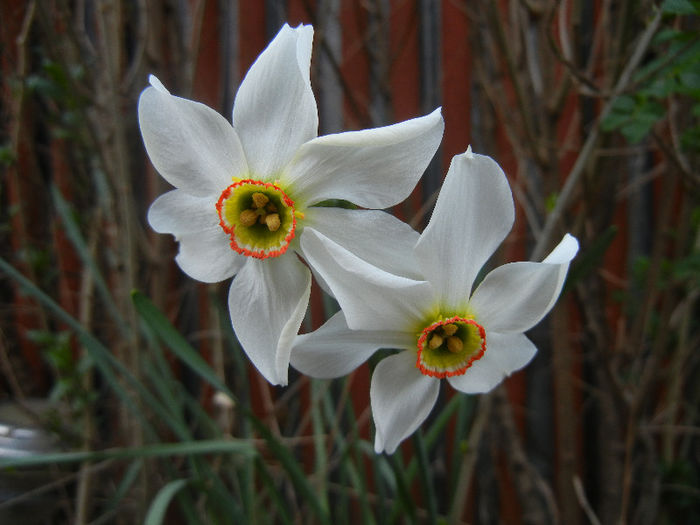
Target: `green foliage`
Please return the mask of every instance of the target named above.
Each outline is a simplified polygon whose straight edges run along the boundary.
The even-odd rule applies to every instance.
[[[555,209],[558,197],[559,197],[558,192],[553,192],[548,195],[545,199],[545,210],[549,213],[550,213]]]
[[[178,492],[187,486],[189,480],[183,479],[178,479],[170,482],[161,489],[151,503],[148,513],[144,521],[144,525],[161,525],[164,521],[166,512],[169,505]]]
[[[700,2],[697,0],[664,0],[661,6],[662,11],[665,13],[680,15],[685,15],[700,14]]]
[[[657,123],[667,117],[669,100],[673,98],[682,104],[687,104],[690,108],[690,119],[680,118],[682,148],[689,150],[697,149],[700,145],[700,124],[697,119],[700,114],[700,39],[696,31],[667,27],[658,32],[651,47],[651,59],[637,71],[633,78],[634,91],[620,96],[614,101],[610,114],[602,121],[602,129],[606,131],[618,130],[630,143],[637,143],[647,137]],[[700,11],[699,2],[686,0],[667,0],[662,6],[663,12],[669,15],[686,16],[696,14]]]
[[[86,355],[78,357],[73,341],[72,333],[68,330],[55,333],[47,331],[33,330],[27,333],[28,338],[43,348],[45,358],[53,370],[56,378],[49,399],[55,403],[66,402],[72,415],[82,414],[97,399],[97,395],[94,391],[86,389],[86,378],[93,368],[92,360]]]
[[[38,95],[45,105],[47,110],[46,114],[49,118],[54,135],[59,138],[76,138],[79,134],[85,120],[84,109],[88,106],[89,100],[75,87],[82,84],[85,78],[85,70],[79,63],[69,66],[48,59],[44,59],[39,71],[30,75],[26,79],[26,87],[29,91]]]
[[[115,397],[142,425],[145,442],[141,446],[44,454],[0,460],[0,468],[24,468],[48,464],[64,465],[110,461],[118,468],[111,474],[115,489],[102,508],[103,517],[129,507],[133,491],[139,491],[138,479],[148,472],[158,472],[142,515],[149,524],[165,523],[167,512],[173,511],[188,524],[215,523],[310,523],[348,525],[359,515],[363,523],[418,523],[425,511],[431,523],[448,522],[446,505],[452,505],[463,496],[447,488],[451,500],[441,503],[435,488],[441,486],[431,462],[457,412],[459,418],[454,437],[455,443],[464,443],[468,439],[473,402],[468,397],[455,395],[436,412],[431,424],[413,439],[417,453],[404,460],[400,453],[390,457],[375,454],[371,443],[361,437],[352,403],[339,403],[348,394],[351,383],[347,378],[338,383],[314,380],[311,386],[312,441],[301,450],[274,432],[243,403],[237,402],[238,386],[247,391],[249,385],[223,382],[196,350],[144,294],[133,292],[132,297],[145,339],[141,375],[138,381],[98,340],[39,289],[0,258],[0,270],[12,278],[30,295],[53,311],[69,329],[58,333],[34,332],[31,337],[43,346],[54,368],[80,386],[83,363],[94,364]],[[189,392],[174,370],[182,366],[232,399],[237,422],[232,434],[226,433],[214,416],[203,408],[196,393]],[[87,356],[83,362],[75,358],[75,345],[82,345]],[[460,465],[464,454],[457,446],[451,460]],[[422,496],[417,500],[411,489],[419,482]],[[317,458],[311,466],[306,458]]]
[[[4,166],[6,167],[12,165],[16,162],[16,158],[12,148],[9,144],[4,144],[0,146],[0,166]]]
[[[676,461],[670,464],[662,465],[662,499],[667,515],[678,522],[691,523],[698,523],[700,519],[700,510],[697,491],[693,488],[700,486],[700,470],[696,462],[684,461]]]

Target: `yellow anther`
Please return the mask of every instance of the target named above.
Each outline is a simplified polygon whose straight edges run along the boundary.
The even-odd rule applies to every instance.
[[[253,208],[263,208],[270,200],[268,196],[263,193],[259,192],[252,193]]]
[[[457,325],[453,324],[445,324],[447,325],[442,325],[442,331],[444,335],[448,337],[451,336],[455,335],[458,329]]]
[[[247,210],[242,211],[239,217],[240,224],[247,227],[254,225],[258,219],[258,215],[255,211],[250,209],[245,209]]]
[[[443,342],[443,338],[438,334],[437,333],[433,333],[430,339],[428,344],[429,348],[434,350],[441,346]]]
[[[265,222],[268,228],[272,232],[276,231],[281,227],[281,223],[279,215],[275,213],[265,216]]]
[[[452,336],[447,339],[447,347],[450,352],[454,353],[458,353],[462,351],[464,346],[463,342],[458,336]]]

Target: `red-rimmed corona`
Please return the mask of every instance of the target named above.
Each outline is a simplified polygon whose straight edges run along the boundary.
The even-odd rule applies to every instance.
[[[473,319],[457,316],[453,316],[432,323],[422,330],[417,342],[418,351],[416,365],[422,374],[436,378],[442,378],[463,375],[472,364],[483,356],[486,350],[486,334],[484,328]]]
[[[260,259],[279,256],[285,253],[295,235],[298,218],[303,218],[303,214],[295,209],[294,202],[277,184],[249,179],[242,179],[233,183],[222,192],[216,204],[220,227],[229,235],[231,248],[240,254]]]

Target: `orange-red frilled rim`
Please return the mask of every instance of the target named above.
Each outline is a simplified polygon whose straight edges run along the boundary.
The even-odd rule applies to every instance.
[[[425,375],[440,378],[463,375],[472,364],[483,356],[486,350],[486,340],[484,328],[476,322],[473,318],[454,316],[449,318],[441,319],[432,323],[421,331],[417,344],[418,349],[416,366]]]
[[[286,252],[295,234],[298,218],[303,218],[303,214],[295,210],[294,202],[277,184],[244,178],[233,183],[222,192],[216,204],[220,227],[229,235],[231,248],[240,254],[261,259],[280,256]]]

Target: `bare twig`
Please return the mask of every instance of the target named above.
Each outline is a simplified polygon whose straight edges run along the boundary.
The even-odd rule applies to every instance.
[[[600,521],[596,515],[587,499],[583,485],[579,477],[575,475],[572,479],[572,483],[574,488],[575,493],[581,506],[589,520],[592,525],[601,525]]]
[[[614,90],[614,96],[609,99],[600,113],[596,122],[590,132],[567,178],[557,199],[555,206],[546,221],[531,256],[531,260],[540,260],[548,247],[555,229],[565,210],[569,205],[584,169],[591,159],[593,155],[600,131],[600,125],[611,110],[618,94],[624,90],[630,81],[632,75],[642,60],[661,21],[661,12],[659,11],[648,25],[636,44],[635,50],[619,78]]]

